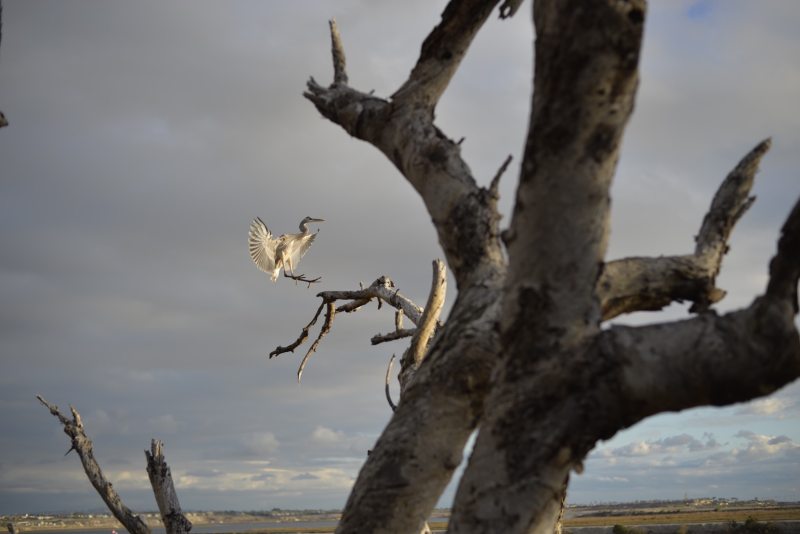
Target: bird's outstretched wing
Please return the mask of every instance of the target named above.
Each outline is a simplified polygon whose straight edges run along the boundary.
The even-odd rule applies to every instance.
[[[259,269],[272,275],[273,282],[277,278],[276,259],[276,249],[278,240],[271,237],[272,235],[263,221],[257,217],[251,223],[249,231],[249,252],[252,259]]]
[[[316,233],[308,235],[299,245],[296,254],[298,259],[303,257],[313,242],[316,236]]]

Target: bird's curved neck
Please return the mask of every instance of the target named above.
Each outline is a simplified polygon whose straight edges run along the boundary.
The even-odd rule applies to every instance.
[[[300,223],[299,228],[303,234],[308,234],[311,232],[310,231],[307,225],[307,222],[304,221]]]

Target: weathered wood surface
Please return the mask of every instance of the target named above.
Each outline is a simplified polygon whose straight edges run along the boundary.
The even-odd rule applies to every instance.
[[[68,435],[71,441],[71,450],[75,450],[80,458],[86,474],[90,482],[111,512],[131,534],[150,534],[150,529],[142,519],[131,511],[122,501],[111,482],[107,480],[94,456],[92,443],[85,433],[83,423],[80,415],[74,407],[70,406],[72,418],[67,418],[59,411],[58,407],[49,403],[42,397],[37,394],[37,399],[59,420],[63,427],[64,432]]]
[[[338,532],[419,532],[460,460],[468,436],[481,423],[476,446],[460,483],[449,528],[451,532],[552,532],[557,524],[570,471],[578,469],[595,443],[653,413],[707,404],[728,404],[767,394],[800,376],[800,343],[793,321],[796,309],[800,225],[796,207],[785,226],[766,291],[749,308],[719,317],[709,309],[726,294],[715,285],[732,229],[753,201],[750,192],[757,168],[770,143],[765,140],[748,153],[722,183],[700,227],[693,252],[680,256],[606,259],[610,188],[625,128],[634,104],[646,7],[644,0],[534,0],[533,11],[536,32],[534,86],[529,130],[510,227],[501,234],[509,255],[504,256],[496,202],[498,173],[488,188],[480,187],[460,153],[460,146],[434,125],[435,108],[472,40],[499,2],[468,0],[450,2],[423,44],[415,68],[389,99],[349,87],[342,37],[335,24],[331,24],[333,83],[326,88],[311,78],[305,94],[323,116],[382,151],[419,194],[432,219],[458,291],[449,319],[439,330],[384,431],[359,474],[344,511]],[[692,301],[695,319],[646,327],[601,329],[602,322],[629,312],[660,309],[674,301]],[[514,0],[500,5],[500,17],[512,16],[521,2]],[[673,384],[686,384],[682,395],[665,395]]]
[[[163,442],[153,439],[151,443],[151,450],[144,450],[147,462],[147,471],[166,533],[167,534],[186,534],[192,529],[192,524],[182,512],[178,497],[174,487],[171,471],[165,459],[163,452]]]

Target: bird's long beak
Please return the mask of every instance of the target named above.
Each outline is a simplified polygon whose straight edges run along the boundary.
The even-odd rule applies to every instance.
[[[325,220],[323,219],[312,218],[311,217],[310,222],[325,222]]]

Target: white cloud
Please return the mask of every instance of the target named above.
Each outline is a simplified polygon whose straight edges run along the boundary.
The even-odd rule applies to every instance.
[[[311,436],[312,440],[318,443],[327,445],[340,443],[345,440],[345,435],[343,432],[334,430],[323,426],[317,426],[313,431]]]
[[[747,403],[737,410],[736,414],[741,415],[773,416],[780,418],[785,416],[785,412],[792,408],[794,403],[788,399],[777,397],[771,397],[760,399]]]
[[[648,441],[638,441],[619,447],[610,450],[606,449],[601,452],[602,456],[631,457],[638,457],[671,453],[684,452],[694,452],[714,449],[720,446],[712,434],[704,433],[704,442],[686,433],[656,440]]]
[[[242,439],[245,451],[251,455],[258,456],[264,455],[268,456],[278,451],[279,447],[279,442],[275,435],[271,432],[259,432],[245,435]]]

